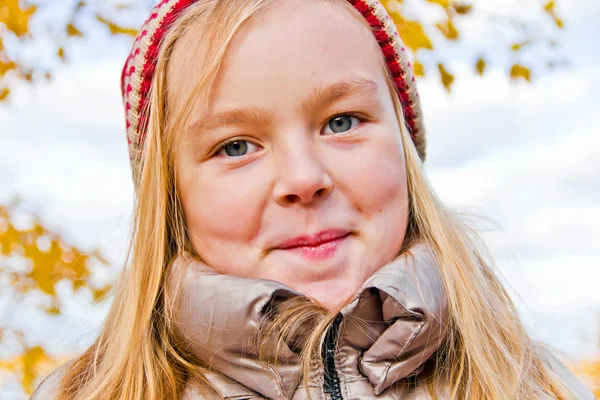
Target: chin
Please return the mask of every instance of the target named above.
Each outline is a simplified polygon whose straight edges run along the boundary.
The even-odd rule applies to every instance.
[[[324,308],[331,312],[335,312],[343,308],[361,286],[361,282],[351,282],[346,279],[340,277],[335,280],[319,281],[304,285],[295,285],[294,289],[306,295]]]

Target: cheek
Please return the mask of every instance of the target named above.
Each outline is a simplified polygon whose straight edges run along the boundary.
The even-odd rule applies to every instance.
[[[247,178],[241,179],[234,173],[221,174],[208,166],[196,167],[196,173],[191,179],[187,178],[182,186],[182,206],[184,210],[185,218],[195,250],[202,256],[207,252],[218,252],[249,243],[256,235],[260,227],[261,211],[263,206],[266,189],[264,183]]]
[[[360,154],[355,157],[353,162],[346,166],[343,171],[353,202],[363,214],[368,216],[396,209],[395,213],[407,207],[408,200],[407,193],[405,161],[401,145],[391,134],[383,139],[373,143]]]
[[[402,146],[391,134],[386,140],[378,141],[375,145],[370,147],[370,153],[363,155],[361,163],[357,163],[356,167],[347,173],[354,175],[349,188],[350,197],[354,207],[358,210],[365,220],[363,235],[368,247],[366,262],[368,273],[372,273],[386,263],[392,260],[396,256],[404,241],[408,221],[409,209],[405,161]]]

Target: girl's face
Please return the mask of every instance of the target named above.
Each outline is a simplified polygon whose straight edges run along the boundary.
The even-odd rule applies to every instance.
[[[228,48],[208,112],[197,115],[178,154],[177,187],[192,245],[204,262],[222,273],[280,281],[310,296],[327,308],[333,308],[352,296],[370,275],[395,257],[404,239],[408,216],[408,203],[405,164],[399,126],[384,74],[379,49],[369,28],[360,21],[362,17],[332,2],[282,0],[272,5],[262,14],[244,25]],[[169,73],[169,98],[182,99],[198,81],[189,62],[189,46],[194,46],[194,35],[188,32],[179,42],[174,52]]]

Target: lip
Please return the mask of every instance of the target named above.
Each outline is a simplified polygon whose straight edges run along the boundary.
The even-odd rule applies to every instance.
[[[331,257],[336,253],[338,248],[347,238],[351,233],[346,230],[326,230],[311,236],[303,236],[284,241],[276,248],[284,251],[298,254],[305,258],[312,260],[319,260]]]
[[[287,240],[279,244],[276,248],[279,249],[288,249],[296,247],[314,247],[340,238],[347,235],[349,232],[348,230],[334,229],[322,231],[313,235],[307,236],[301,236]]]

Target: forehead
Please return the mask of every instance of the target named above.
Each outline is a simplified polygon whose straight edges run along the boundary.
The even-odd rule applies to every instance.
[[[369,26],[360,14],[344,0],[278,0],[251,18],[236,32],[225,53],[209,109],[250,103],[261,106],[261,100],[270,101],[274,93],[301,102],[317,88],[326,86],[330,83],[342,81],[344,77],[359,76],[375,81],[381,88],[385,87],[384,70],[381,52]],[[171,63],[173,72],[169,74],[171,97],[180,102],[199,79],[202,72],[194,69],[204,55],[201,46],[193,41],[201,33],[202,27],[196,27],[187,33],[176,46]]]

